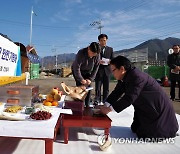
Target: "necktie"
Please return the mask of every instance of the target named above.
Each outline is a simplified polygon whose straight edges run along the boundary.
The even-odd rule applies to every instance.
[[[104,55],[105,47],[101,47],[101,59]]]

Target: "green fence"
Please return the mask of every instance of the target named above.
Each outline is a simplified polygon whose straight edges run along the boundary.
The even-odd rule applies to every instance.
[[[164,77],[164,76],[168,76],[169,79],[169,67],[167,66],[149,66],[148,69],[144,69],[144,73],[145,72],[151,76],[156,79],[160,79]],[[116,80],[112,74],[110,77],[111,82],[112,81]]]
[[[148,69],[145,70],[146,74],[147,73],[151,76],[156,79],[160,79],[165,76],[168,76],[169,78],[169,67],[167,66],[149,66]]]
[[[30,79],[35,79],[39,78],[39,64],[32,64],[31,62],[30,71]]]

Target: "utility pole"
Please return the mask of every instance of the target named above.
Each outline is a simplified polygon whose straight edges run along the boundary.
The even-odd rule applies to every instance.
[[[65,67],[67,67],[66,62],[66,53],[64,53],[65,62],[64,66],[65,64]]]
[[[102,31],[101,29],[105,26],[102,26],[101,20],[97,21],[93,21],[90,25],[90,26],[95,27],[100,30],[100,35]]]
[[[134,53],[135,51],[135,61],[137,64],[138,59],[137,61],[138,57],[137,52],[139,51],[135,50]]]
[[[37,16],[35,12],[33,11],[33,7],[32,5],[31,13],[30,26],[30,47],[32,44],[32,25],[33,19],[33,15]]]
[[[41,66],[42,72],[44,70],[43,67],[43,58],[42,56],[41,62]]]
[[[158,56],[156,51],[155,56],[155,60],[157,61],[158,60]]]
[[[55,63],[56,73],[57,75],[57,55],[56,48],[52,48],[52,52],[55,52]]]
[[[33,8],[32,6],[31,13],[30,26],[30,45],[31,47],[32,39],[32,24],[33,12]]]

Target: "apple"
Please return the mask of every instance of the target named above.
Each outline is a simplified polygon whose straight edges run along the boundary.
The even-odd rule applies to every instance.
[[[55,89],[59,91],[59,88],[57,87],[52,88]]]

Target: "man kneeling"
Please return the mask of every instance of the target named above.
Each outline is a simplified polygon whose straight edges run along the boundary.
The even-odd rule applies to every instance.
[[[168,96],[157,82],[157,81],[145,73],[132,66],[130,61],[126,58],[122,56],[119,56],[111,60],[110,65],[111,63],[111,70],[114,76],[118,81],[118,82],[115,88],[112,92],[108,97],[106,101],[109,106],[102,105],[104,106],[98,106],[101,110],[102,113],[106,114],[114,109],[116,112],[120,112],[129,106],[133,104],[134,110],[134,117],[133,122],[131,126],[132,131],[137,134],[138,138],[170,138],[175,137],[179,127],[177,121],[173,107],[171,102]]]

